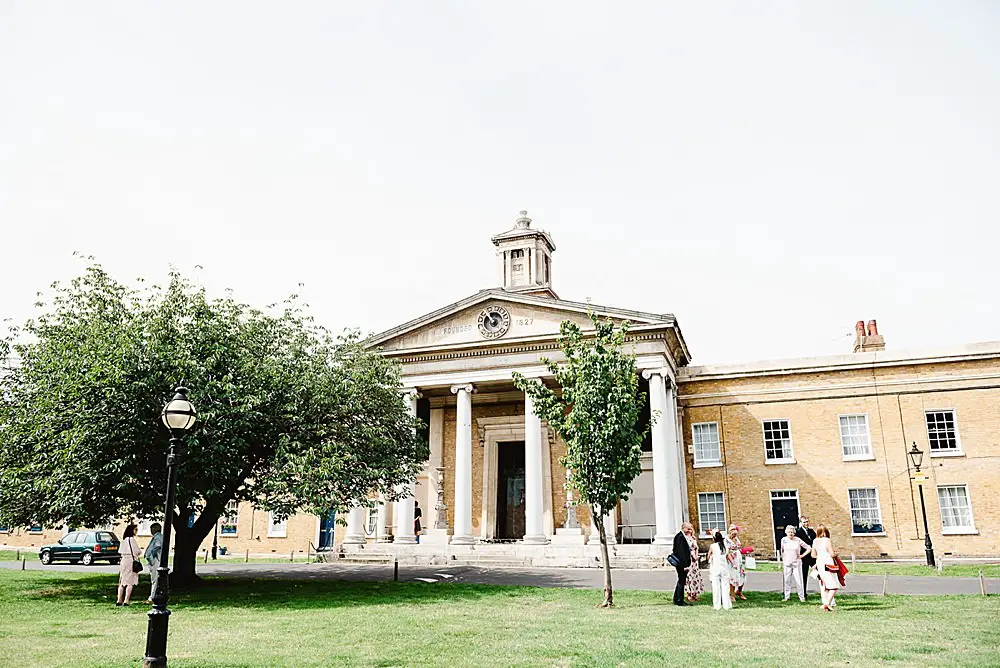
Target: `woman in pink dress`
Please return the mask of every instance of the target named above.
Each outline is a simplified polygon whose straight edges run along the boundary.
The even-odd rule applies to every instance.
[[[116,606],[130,606],[130,599],[133,588],[139,582],[139,575],[133,569],[133,563],[142,553],[135,537],[136,528],[135,524],[130,524],[124,529],[123,538],[119,550],[121,557],[119,564],[120,572]]]
[[[836,566],[835,553],[828,529],[823,525],[819,525],[816,529],[816,538],[813,542],[812,549],[812,555],[816,560],[816,568],[820,584],[823,611],[832,611],[836,604],[835,595],[841,586],[838,572],[829,571],[827,566]]]

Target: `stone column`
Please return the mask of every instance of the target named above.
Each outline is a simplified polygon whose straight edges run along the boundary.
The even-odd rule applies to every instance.
[[[377,507],[376,542],[381,543],[391,542],[392,537],[388,533],[388,515],[389,507],[382,495],[379,499]]]
[[[366,539],[364,527],[365,508],[358,506],[353,506],[348,513],[348,519],[347,532],[342,544],[358,545],[362,545],[366,543]]]
[[[663,369],[643,370],[643,377],[649,380],[649,395],[651,414],[656,420],[651,429],[652,442],[655,524],[654,544],[672,544],[673,538],[679,528],[679,522],[674,524],[675,502],[673,488],[679,486],[679,479],[676,473],[675,439],[667,425],[674,423],[670,412],[667,392],[664,386],[669,383],[669,377]]]
[[[522,541],[527,544],[546,544],[548,540],[545,534],[544,525],[543,494],[543,460],[541,420],[535,413],[531,396],[525,393],[525,534]]]
[[[682,439],[678,438],[679,434],[677,419],[677,404],[676,385],[666,376],[666,404],[667,410],[664,416],[667,435],[668,451],[668,459],[671,459],[671,468],[674,476],[671,490],[674,500],[671,520],[674,534],[680,530],[680,526],[684,521],[685,510],[687,506],[686,486],[686,468],[682,445]]]
[[[416,542],[416,538],[414,534],[414,484],[411,482],[406,485],[406,495],[395,503],[395,512],[396,522],[394,530],[394,542],[401,544],[412,544]],[[415,417],[417,410],[417,400],[421,397],[415,389],[404,390],[403,398],[406,403],[411,415]]]
[[[471,395],[474,389],[471,384],[454,385],[451,390],[457,397],[456,438],[456,456],[454,486],[455,490],[454,527],[451,544],[469,545],[475,542],[472,532],[472,407]]]

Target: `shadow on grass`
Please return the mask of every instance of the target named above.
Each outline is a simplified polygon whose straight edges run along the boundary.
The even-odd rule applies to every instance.
[[[201,587],[171,592],[170,608],[258,608],[270,610],[351,607],[359,606],[436,604],[442,601],[472,601],[488,598],[524,596],[524,589],[517,587],[445,583],[312,581],[238,578],[206,578]],[[0,594],[12,595],[20,599],[83,604],[106,605],[116,597],[117,577],[108,575],[93,575],[71,578],[45,575],[6,583]],[[132,600],[138,604],[150,592],[146,583],[135,589]]]

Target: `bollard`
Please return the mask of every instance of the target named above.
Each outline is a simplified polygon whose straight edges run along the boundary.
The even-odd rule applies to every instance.
[[[979,578],[982,596],[987,596],[987,587],[982,568],[979,571]]]
[[[851,570],[856,573],[856,555],[852,551],[851,556]]]
[[[208,562],[208,549],[205,550],[204,563],[206,563]]]
[[[245,563],[248,563],[249,559],[249,551],[248,548],[246,552]]]
[[[398,581],[398,559],[394,557],[394,561],[393,563],[394,567],[393,572],[393,582]]]
[[[886,596],[887,595],[888,583],[888,573],[885,573],[884,575],[882,592],[882,596]]]
[[[290,562],[294,562],[294,551],[293,549],[290,553]]]
[[[19,550],[16,550],[16,555],[15,559],[18,561],[22,560],[21,559],[21,555]]]
[[[25,570],[26,566],[26,557],[22,557],[21,562],[22,566],[21,571]]]
[[[937,560],[937,566],[938,574],[941,575],[943,571],[944,562],[944,558],[942,557]]]

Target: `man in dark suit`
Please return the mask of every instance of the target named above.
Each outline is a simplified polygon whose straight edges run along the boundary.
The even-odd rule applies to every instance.
[[[679,532],[675,535],[673,543],[672,554],[676,561],[677,581],[673,597],[673,604],[680,606],[684,606],[688,604],[685,602],[684,591],[687,573],[686,569],[691,565],[691,550],[685,534],[693,535],[693,526],[689,523],[684,523]]]
[[[807,516],[800,516],[800,521],[795,534],[801,541],[811,546],[816,537],[815,531],[809,527],[809,521]],[[810,569],[815,563],[815,559],[809,554],[802,557],[802,572],[803,590],[807,596],[808,581],[807,577]]]

